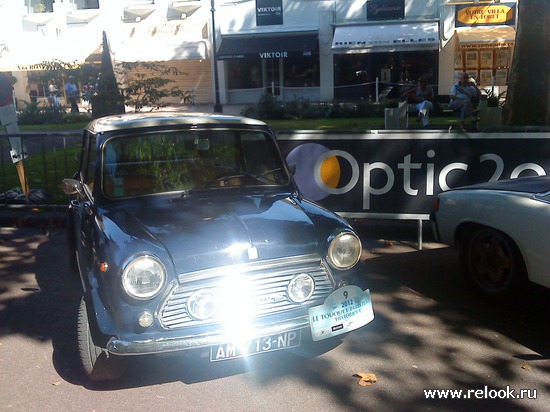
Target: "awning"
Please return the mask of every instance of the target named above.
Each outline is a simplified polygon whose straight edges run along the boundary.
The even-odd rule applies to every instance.
[[[457,30],[460,48],[464,49],[475,48],[493,48],[510,47],[514,45],[516,36],[516,32],[514,28],[510,26],[495,26],[491,27],[481,27],[458,29]]]
[[[332,50],[336,53],[357,53],[380,52],[408,51],[421,50],[439,50],[439,26],[438,22],[422,22],[420,23],[406,23],[367,25],[361,25],[339,26],[335,27],[332,45]]]
[[[27,33],[23,33],[15,37],[10,38],[0,54],[0,71],[44,70],[40,63],[56,60],[66,63],[74,63],[78,64],[83,63],[94,51],[98,47],[101,42],[101,34],[93,35],[89,30],[79,29],[71,29],[69,35],[45,38],[40,32]]]
[[[220,60],[239,59],[251,56],[259,57],[263,59],[276,58],[284,58],[292,55],[311,56],[319,50],[319,42],[317,33],[297,34],[295,33],[281,34],[274,35],[253,35],[223,36],[222,41],[217,53],[217,58]]]
[[[162,62],[176,60],[193,60],[206,59],[208,56],[208,46],[206,41],[184,41],[178,44],[171,44],[161,43],[150,40],[140,42],[136,41],[128,42],[114,53],[114,60],[120,62],[135,62],[139,61],[148,62]]]
[[[143,25],[147,22],[127,24],[125,34],[110,41],[115,61],[122,62],[160,62],[176,60],[198,60],[208,58],[208,41],[201,36],[206,19],[196,18],[195,14],[190,18],[166,21],[162,21],[152,25]]]

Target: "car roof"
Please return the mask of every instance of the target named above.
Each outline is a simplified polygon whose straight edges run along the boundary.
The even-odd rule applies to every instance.
[[[489,182],[466,186],[458,188],[454,190],[469,190],[473,189],[486,190],[492,190],[516,192],[536,194],[541,193],[545,193],[550,191],[550,176],[541,176],[537,177],[526,177]]]
[[[86,130],[96,134],[119,130],[126,130],[147,127],[172,126],[184,125],[191,126],[195,125],[200,126],[237,126],[268,127],[264,122],[254,119],[239,116],[191,112],[161,112],[133,113],[107,116],[92,121],[86,126]]]

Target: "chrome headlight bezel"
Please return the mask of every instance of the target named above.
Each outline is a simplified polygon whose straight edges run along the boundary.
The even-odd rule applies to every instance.
[[[310,299],[313,294],[315,290],[315,281],[311,275],[307,273],[301,273],[296,275],[292,278],[287,286],[287,294],[290,300],[295,303],[301,303],[305,302]]]
[[[156,257],[149,255],[142,255],[132,258],[124,267],[121,277],[121,281],[122,287],[126,294],[132,298],[143,301],[152,299],[158,295],[165,286],[167,278],[167,274],[166,269],[162,262]]]
[[[327,260],[333,268],[340,270],[348,270],[354,267],[359,262],[362,251],[362,245],[358,236],[353,231],[343,231],[330,238],[328,247]]]
[[[200,321],[204,321],[213,317],[218,313],[219,305],[219,298],[217,294],[213,289],[207,288],[202,288],[192,293],[187,300],[186,307],[188,314],[193,318]]]

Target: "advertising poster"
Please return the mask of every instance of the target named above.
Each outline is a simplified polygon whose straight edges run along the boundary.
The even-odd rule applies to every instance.
[[[335,133],[316,131],[298,132],[277,132],[281,149],[289,164],[296,165],[295,179],[304,197],[318,202],[329,209],[350,217],[368,216],[395,218],[427,218],[433,209],[435,195],[439,192],[469,184],[521,177],[550,174],[550,133],[485,133],[465,134],[448,132],[415,134],[405,132],[396,134],[366,133]]]
[[[488,86],[492,85],[492,79],[493,71],[490,69],[486,69],[484,70],[480,70],[480,75],[479,84],[482,86]]]
[[[497,69],[495,73],[495,85],[497,85],[502,86],[507,84],[507,78],[508,70],[506,69]]]
[[[496,50],[496,66],[499,67],[506,67],[509,65],[510,57],[510,51],[506,49],[507,50]]]
[[[477,69],[478,67],[478,51],[468,51],[465,53],[466,57],[466,63],[465,67],[468,69]]]
[[[483,68],[493,68],[493,51],[491,50],[483,50],[480,52],[481,58],[481,62],[480,67]]]
[[[455,52],[455,69],[462,70],[464,67],[462,55],[462,52]]]

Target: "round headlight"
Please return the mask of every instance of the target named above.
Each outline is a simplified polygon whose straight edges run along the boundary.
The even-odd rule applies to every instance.
[[[354,234],[350,232],[342,232],[333,238],[329,245],[328,252],[328,259],[332,266],[338,269],[343,270],[352,268],[359,260],[362,252],[362,246],[358,237]]]
[[[189,298],[187,304],[187,308],[189,315],[198,320],[204,320],[210,318],[216,314],[218,307],[218,298],[215,292],[210,289],[201,289],[194,292]]]
[[[287,292],[289,297],[293,302],[300,303],[304,302],[310,298],[314,292],[315,288],[315,283],[313,278],[308,274],[303,273],[297,275],[293,277],[289,284],[287,288]]]
[[[166,280],[166,272],[164,266],[155,258],[148,256],[141,256],[130,262],[125,268],[122,275],[122,285],[125,291],[132,297],[138,299],[149,299],[158,294],[164,285]]]

